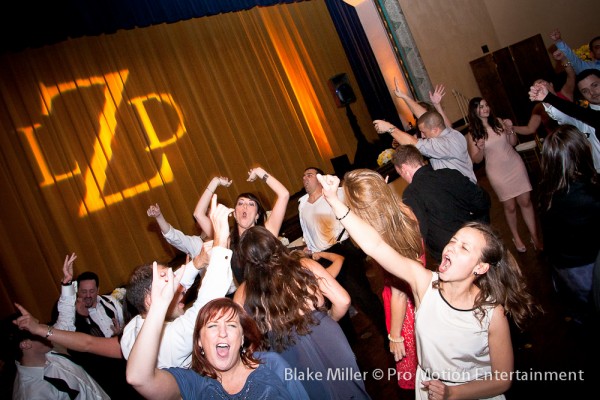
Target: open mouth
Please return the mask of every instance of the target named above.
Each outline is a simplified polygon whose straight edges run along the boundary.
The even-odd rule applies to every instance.
[[[443,255],[441,264],[439,265],[439,269],[438,269],[440,273],[446,272],[450,267],[452,262],[448,256],[449,255]]]
[[[216,349],[217,355],[220,357],[227,357],[229,354],[230,347],[228,344],[224,343],[219,343],[221,344],[217,344]]]

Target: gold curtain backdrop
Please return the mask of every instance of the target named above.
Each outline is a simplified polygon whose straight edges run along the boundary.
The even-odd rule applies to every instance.
[[[146,216],[148,205],[158,203],[167,221],[187,234],[199,234],[191,213],[211,177],[222,174],[233,179],[233,186],[216,191],[221,201],[231,206],[238,192],[251,191],[259,194],[270,207],[274,196],[263,182],[246,183],[248,169],[257,163],[279,179],[293,193],[300,189],[303,168],[312,164],[331,172],[330,158],[347,153],[352,160],[357,145],[344,110],[336,107],[326,81],[337,73],[346,72],[359,100],[351,106],[369,140],[377,138],[348,62],[324,2],[310,1],[262,8],[72,40],[50,46],[0,56],[0,149],[2,205],[0,211],[2,219],[0,303],[3,317],[15,311],[12,302],[17,301],[45,321],[59,295],[64,256],[76,251],[75,275],[89,269],[100,276],[100,293],[126,283],[133,267],[155,260],[168,261],[177,253],[163,240],[155,220]]]

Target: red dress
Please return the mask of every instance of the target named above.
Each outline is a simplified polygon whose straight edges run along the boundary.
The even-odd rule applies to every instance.
[[[417,362],[416,347],[414,332],[414,305],[410,288],[406,288],[407,292],[402,287],[402,291],[406,293],[408,297],[407,302],[406,313],[400,334],[404,339],[404,343],[406,354],[400,361],[396,362],[396,366],[398,385],[403,389],[415,389],[415,378]],[[387,330],[389,334],[391,321],[391,286],[387,278],[382,293]],[[398,337],[397,333],[390,336]]]
[[[415,310],[412,292],[408,283],[395,277],[384,271],[384,286],[382,294],[387,329],[392,337],[398,337],[398,332],[390,333],[391,319],[391,285],[407,294],[407,302],[406,313],[400,334],[404,339],[404,343],[406,354],[402,359],[396,363],[397,378],[399,387],[403,389],[415,389],[415,382],[417,363],[417,359],[416,344],[414,328],[414,312]],[[423,254],[420,261],[425,265],[425,255]]]

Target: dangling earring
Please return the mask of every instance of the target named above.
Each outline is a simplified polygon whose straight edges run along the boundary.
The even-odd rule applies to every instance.
[[[200,353],[203,357],[205,354],[205,353],[203,349],[204,348],[200,348]]]
[[[242,355],[246,354],[246,349],[242,346],[240,351]]]

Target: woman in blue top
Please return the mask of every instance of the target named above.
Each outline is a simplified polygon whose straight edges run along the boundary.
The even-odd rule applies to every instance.
[[[149,311],[131,352],[127,366],[127,381],[146,399],[190,399],[194,398],[213,399],[308,399],[300,383],[285,378],[287,364],[276,354],[269,353],[261,354],[254,353],[261,341],[261,335],[255,323],[240,306],[225,298],[214,299],[202,308],[196,321],[193,339],[192,365],[190,370],[182,368],[171,368],[163,370],[156,368],[157,355],[166,312],[172,301],[185,267],[180,268],[177,273],[154,262],[153,267],[153,278]],[[232,210],[218,204],[217,214],[225,219]],[[226,230],[228,224],[222,224]]]

